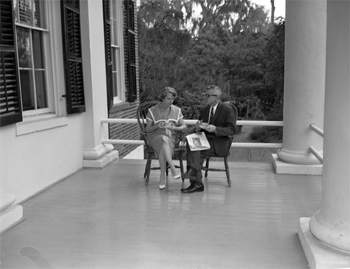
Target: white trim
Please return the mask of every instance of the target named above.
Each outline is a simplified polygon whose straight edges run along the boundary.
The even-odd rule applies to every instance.
[[[46,114],[48,115],[43,115],[36,117],[28,117],[24,118],[25,121],[17,123],[16,126],[16,135],[18,136],[37,132],[51,129],[61,127],[67,126],[68,124],[68,118],[66,117],[57,117],[56,115],[50,114]]]

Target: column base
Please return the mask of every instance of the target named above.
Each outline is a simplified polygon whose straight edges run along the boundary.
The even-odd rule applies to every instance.
[[[305,164],[305,165],[296,164],[292,164],[281,161],[278,157],[277,154],[272,154],[274,167],[277,174],[288,174],[309,175],[322,175],[323,168],[323,164],[317,164],[309,165]]]
[[[114,150],[102,156],[98,159],[94,160],[83,160],[83,167],[86,168],[102,168],[106,166],[114,161],[119,158],[119,152],[116,150]]]
[[[2,233],[9,229],[20,222],[20,221],[24,220],[23,215],[23,207],[20,205],[11,205],[2,212],[0,214],[0,233]]]
[[[134,150],[125,156],[123,159],[144,159],[144,145],[142,145],[138,147]]]
[[[300,218],[298,228],[298,235],[310,268],[320,269],[333,268],[350,268],[350,257],[349,253],[341,251],[326,244],[314,237],[311,232],[309,228],[309,224],[310,218]]]

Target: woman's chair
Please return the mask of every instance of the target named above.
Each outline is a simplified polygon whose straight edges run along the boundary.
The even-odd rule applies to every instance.
[[[233,141],[234,137],[235,136],[230,136],[230,141],[228,149],[227,154],[226,156],[216,156],[214,155],[209,157],[204,160],[206,160],[205,164],[206,165],[201,168],[205,171],[205,177],[207,177],[209,171],[219,171],[226,172],[228,186],[231,187],[231,183],[230,174],[228,163],[228,158],[230,154],[231,145]],[[224,169],[214,168],[210,168],[209,165],[209,161],[211,157],[215,157],[215,158],[219,157],[223,157],[224,159]],[[231,103],[229,103],[232,107],[235,115],[234,122],[235,130],[237,130],[236,124],[238,113],[238,111],[236,107]]]
[[[160,102],[158,101],[149,101],[142,103],[138,106],[136,115],[138,123],[140,128],[141,138],[144,142],[145,146],[145,151],[147,159],[146,165],[144,173],[144,178],[147,185],[149,181],[150,171],[153,170],[160,170],[159,166],[151,167],[152,159],[155,159],[155,153],[153,149],[150,145],[148,139],[148,135],[146,131],[146,116],[149,108],[150,108]],[[175,165],[176,168],[180,168],[181,174],[183,174],[183,155],[185,151],[185,148],[180,146],[180,141],[181,143],[183,132],[176,132],[174,152],[174,158],[179,160],[180,166]],[[167,163],[166,174],[167,176],[168,174],[169,165]]]

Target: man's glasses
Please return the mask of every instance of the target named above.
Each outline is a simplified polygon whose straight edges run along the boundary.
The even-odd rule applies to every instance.
[[[206,90],[219,90],[220,88],[218,86],[214,85],[210,85],[208,86],[207,86]]]
[[[216,97],[219,95],[211,94],[203,94],[204,97],[208,98],[212,96],[216,96]]]

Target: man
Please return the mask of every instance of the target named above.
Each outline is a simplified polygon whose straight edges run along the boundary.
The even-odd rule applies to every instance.
[[[191,151],[187,142],[187,172],[181,176],[185,179],[190,179],[190,187],[180,190],[184,193],[204,192],[204,186],[202,180],[202,175],[201,170],[203,159],[213,156],[226,156],[229,150],[230,136],[234,135],[235,131],[235,115],[232,107],[228,104],[221,102],[220,98],[222,94],[221,89],[217,86],[211,85],[207,87],[205,94],[207,105],[200,110],[200,114],[198,120],[195,125],[195,131],[204,131],[210,145],[210,149],[201,151]]]

